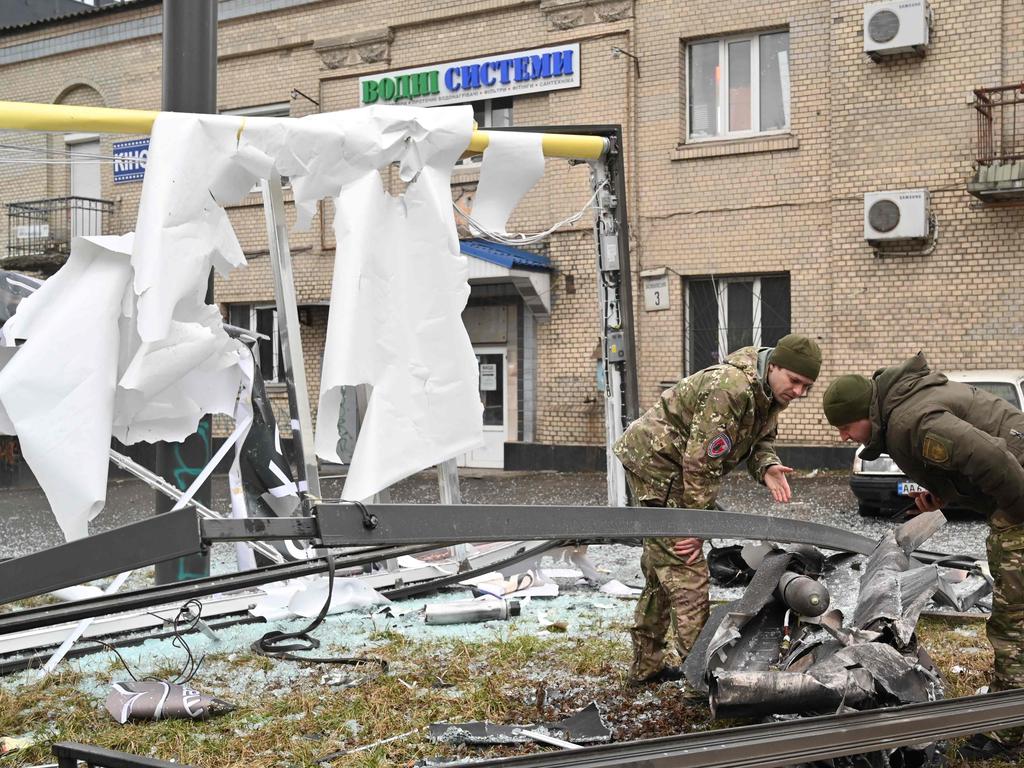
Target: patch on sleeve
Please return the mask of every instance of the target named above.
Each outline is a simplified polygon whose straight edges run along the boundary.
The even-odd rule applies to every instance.
[[[718,458],[728,453],[732,448],[732,444],[731,440],[726,432],[722,432],[709,440],[706,446],[706,453],[709,458]]]
[[[952,457],[953,451],[953,446],[952,441],[933,433],[927,433],[924,439],[922,447],[922,455],[925,461],[938,465],[945,465],[949,463]]]

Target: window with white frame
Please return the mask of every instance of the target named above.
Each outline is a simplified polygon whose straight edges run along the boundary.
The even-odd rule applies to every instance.
[[[266,383],[285,383],[280,337],[278,327],[276,305],[230,304],[228,308],[228,323],[261,334],[254,348],[255,357]]]
[[[687,312],[686,367],[687,375],[723,361],[728,354],[744,346],[774,346],[782,336],[790,333],[790,279],[788,274],[717,278],[697,278],[687,280]]]
[[[689,139],[736,138],[788,130],[790,121],[789,31],[774,31],[757,34],[691,42],[687,47],[688,134]]]

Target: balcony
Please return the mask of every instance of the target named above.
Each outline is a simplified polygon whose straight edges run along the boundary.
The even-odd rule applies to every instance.
[[[977,118],[977,151],[975,176],[967,185],[968,192],[983,201],[1003,201],[1024,199],[1024,83],[1020,84],[975,90],[974,106]]]
[[[108,220],[114,206],[112,201],[80,197],[63,197],[11,203],[6,204],[8,215],[8,237],[7,256],[1,261],[5,269],[35,270],[50,274],[64,264],[69,253],[73,237],[105,234]]]

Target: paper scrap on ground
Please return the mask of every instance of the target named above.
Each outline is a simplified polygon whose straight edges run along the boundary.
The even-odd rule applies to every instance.
[[[600,587],[600,592],[617,597],[635,597],[640,595],[643,590],[625,585],[616,579],[611,579]]]
[[[335,578],[328,614],[336,614],[389,603],[388,599],[356,578]],[[328,577],[318,577],[307,585],[305,589],[294,593],[288,604],[288,608],[294,615],[309,618],[316,617],[327,599],[328,587]]]
[[[542,135],[509,131],[491,131],[488,146],[484,151],[479,181],[473,203],[472,216],[475,226],[471,226],[471,231],[475,234],[491,232],[502,234],[506,233],[507,220],[518,203],[543,175],[545,163],[542,146]]]
[[[337,252],[321,382],[315,450],[321,458],[338,462],[339,420],[343,385],[367,384],[373,387],[343,491],[343,499],[363,500],[401,479],[482,445],[482,409],[477,388],[477,362],[460,316],[469,294],[467,260],[460,252],[451,204],[450,179],[452,167],[469,142],[472,126],[469,107],[408,111],[407,124],[394,123],[392,131],[405,136],[405,148],[390,158],[401,163],[401,178],[408,182],[404,195],[393,197],[385,190],[378,168],[387,162],[387,154],[369,157],[363,174],[341,190],[335,222]]]

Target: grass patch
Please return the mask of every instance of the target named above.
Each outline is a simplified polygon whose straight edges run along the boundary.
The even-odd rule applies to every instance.
[[[174,721],[116,724],[103,707],[101,697],[85,693],[91,682],[73,668],[17,690],[0,689],[0,736],[38,735],[41,745],[3,758],[3,766],[27,766],[50,762],[49,742],[74,741],[197,766],[223,768],[269,768],[311,766],[324,754],[358,748],[413,730],[408,737],[336,758],[334,766],[408,765],[423,758],[502,757],[547,751],[534,744],[482,749],[429,742],[426,729],[431,722],[487,720],[504,724],[559,721],[596,700],[618,742],[726,727],[737,722],[711,722],[707,707],[684,700],[672,684],[631,688],[624,683],[631,650],[624,626],[593,636],[511,634],[503,624],[486,641],[444,640],[417,641],[392,631],[375,632],[373,655],[389,660],[390,674],[378,676],[372,669],[275,661],[246,653],[210,655],[193,684],[203,692],[231,700],[238,709],[207,721]],[[950,697],[970,695],[987,680],[992,660],[982,621],[922,619],[918,638],[947,677]],[[245,696],[226,695],[227,684],[244,676],[250,682]],[[117,664],[110,665],[104,679],[125,679]]]

